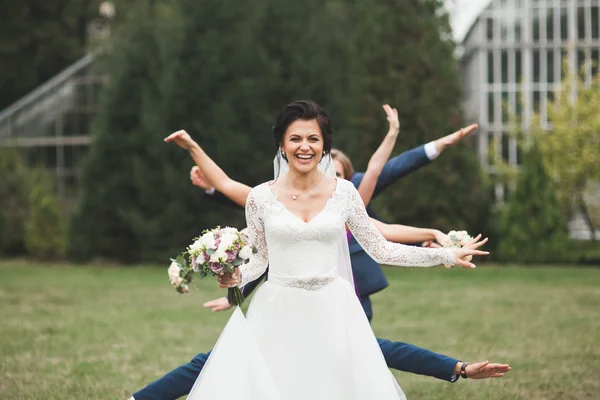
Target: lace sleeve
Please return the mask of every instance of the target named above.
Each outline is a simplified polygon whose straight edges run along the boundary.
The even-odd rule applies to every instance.
[[[257,248],[257,253],[252,255],[248,263],[239,266],[242,277],[240,287],[244,286],[248,283],[257,279],[264,273],[268,265],[268,251],[264,229],[263,216],[263,208],[259,201],[255,198],[254,190],[252,190],[247,199],[245,212],[250,242]]]
[[[356,189],[352,186],[348,191],[348,212],[347,223],[352,233],[359,243],[370,256],[376,261],[381,264],[400,266],[417,266],[424,267],[433,266],[444,264],[455,265],[455,258],[453,252],[448,249],[431,249],[404,245],[387,241],[373,223],[368,215]]]

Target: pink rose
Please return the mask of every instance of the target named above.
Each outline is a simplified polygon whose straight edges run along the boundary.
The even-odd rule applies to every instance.
[[[237,256],[236,255],[237,252],[232,250],[228,251],[226,251],[227,257],[227,262],[231,263],[232,262],[235,260]]]
[[[216,274],[220,274],[223,270],[223,265],[219,263],[212,262],[208,264],[212,272]]]

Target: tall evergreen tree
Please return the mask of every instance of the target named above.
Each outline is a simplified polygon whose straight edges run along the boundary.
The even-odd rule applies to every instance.
[[[74,250],[80,249],[81,255],[110,257],[126,261],[149,260],[164,260],[182,250],[201,230],[226,221],[232,224],[244,220],[242,211],[235,220],[204,210],[199,190],[191,185],[187,174],[193,163],[187,154],[161,140],[171,132],[181,128],[187,129],[225,168],[242,181],[251,182],[252,173],[261,167],[265,172],[269,164],[260,152],[272,147],[269,135],[262,135],[258,130],[268,131],[261,94],[269,86],[257,81],[256,73],[266,77],[263,55],[253,41],[258,26],[253,16],[254,5],[231,7],[222,2],[207,1],[181,1],[176,6],[157,3],[141,2],[132,11],[132,16],[118,35],[107,64],[111,74],[111,83],[105,94],[101,112],[95,127],[94,144],[84,176],[84,191],[80,211],[73,225]],[[107,174],[107,162],[114,173]]]
[[[524,161],[518,177],[516,190],[510,197],[500,224],[500,231],[498,253],[502,259],[509,261],[530,263],[535,262],[561,261],[568,237],[567,227],[562,208],[556,196],[555,188],[552,180],[544,167],[542,156],[537,146],[532,145],[524,156]]]
[[[388,14],[393,6],[378,0],[372,8],[361,2],[295,2],[268,0],[250,4],[243,1],[232,8],[227,2],[211,0],[181,0],[177,3],[137,2],[133,16],[116,36],[108,65],[111,78],[94,131],[94,143],[84,177],[84,192],[80,211],[73,225],[74,249],[88,256],[98,255],[128,260],[164,259],[187,244],[200,230],[218,224],[243,224],[243,213],[233,216],[206,209],[198,190],[190,185],[187,175],[192,162],[186,153],[161,141],[167,134],[178,129],[186,129],[232,177],[248,184],[256,184],[266,180],[273,174],[271,161],[276,149],[270,129],[276,111],[295,99],[308,98],[321,103],[330,113],[336,129],[336,145],[346,144],[358,161],[366,160],[379,144],[380,136],[373,140],[372,132],[383,131],[384,118],[379,107],[384,101],[401,107],[415,93],[395,90],[394,85],[404,85],[420,96],[417,103],[406,110],[407,132],[417,131],[416,144],[450,131],[461,123],[457,103],[460,93],[452,45],[438,36],[443,29],[438,27],[431,33],[419,32],[431,26],[418,24],[410,29],[438,47],[430,58],[394,58],[406,46],[416,53],[416,47],[394,37],[392,41],[399,51],[387,43],[397,27]],[[463,163],[468,172],[457,172],[446,166],[455,182],[442,195],[474,189],[472,176],[477,176],[477,162],[472,165]],[[455,209],[446,198],[437,200],[441,191],[431,191],[418,200],[425,201],[431,196],[442,204],[433,210],[450,211],[453,221],[472,214]],[[406,1],[414,15],[425,12],[429,25],[446,21],[437,17],[434,11]],[[399,216],[417,216],[423,209],[406,207]],[[394,211],[409,203],[413,197],[392,203]],[[421,74],[426,77],[423,92],[415,81]],[[424,62],[431,63],[427,74],[419,70]],[[439,109],[432,123],[428,117]],[[380,53],[371,47],[384,46]],[[465,225],[447,223],[452,228]],[[445,57],[443,63],[432,57]]]
[[[73,258],[82,259],[98,256],[126,261],[136,261],[141,259],[140,248],[141,244],[136,235],[136,227],[132,226],[129,203],[136,200],[136,155],[146,153],[146,143],[152,140],[145,128],[154,123],[157,110],[148,109],[148,99],[155,96],[154,90],[161,79],[156,72],[155,59],[157,38],[154,31],[163,21],[156,17],[153,5],[145,1],[138,1],[131,9],[127,18],[118,31],[113,34],[110,52],[100,63],[110,72],[110,81],[102,94],[99,114],[92,126],[93,143],[82,172],[82,194],[79,207],[72,221],[69,244],[69,253]]]
[[[189,0],[181,2],[178,38],[167,31],[157,37],[170,39],[164,46],[170,50],[160,64],[161,84],[147,100],[157,105],[150,108],[162,110],[151,118],[157,119],[146,130],[147,135],[161,139],[167,133],[182,128],[188,130],[217,162],[236,179],[249,184],[258,184],[272,176],[272,160],[276,147],[270,129],[276,111],[291,100],[319,95],[326,99],[335,99],[341,88],[334,92],[332,84],[323,77],[329,55],[325,49],[315,52],[315,43],[328,27],[321,11],[305,18],[312,23],[308,28],[300,22],[292,23],[285,17],[305,10],[302,4],[274,1],[231,8],[221,2]],[[196,191],[191,188],[186,174],[193,162],[181,150],[156,140],[147,143],[148,153],[136,155],[136,199],[129,203],[130,226],[139,228],[136,233],[144,255],[154,258],[170,249],[183,247],[202,229],[218,224],[244,225],[243,213],[231,214],[204,212]],[[156,164],[160,164],[164,179],[157,179],[149,173]],[[186,204],[182,199],[182,194],[193,191]]]
[[[381,110],[381,104],[388,103],[398,108],[401,126],[398,144],[405,150],[451,133],[464,125],[460,103],[462,95],[462,81],[454,54],[455,47],[443,1],[435,0],[414,1],[395,1],[375,0],[370,2],[354,2],[354,18],[356,26],[348,40],[354,52],[350,93],[352,103],[352,134],[340,145],[352,155],[358,170],[362,169],[382,138],[378,132],[385,132],[386,121]],[[466,143],[461,143],[445,152],[434,164],[406,177],[385,192],[376,202],[389,218],[402,223],[420,226],[432,226],[446,230],[463,228],[475,233],[486,233],[490,200],[484,184],[476,154]]]

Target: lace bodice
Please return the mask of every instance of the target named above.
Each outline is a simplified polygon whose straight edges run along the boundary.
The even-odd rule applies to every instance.
[[[335,191],[322,210],[307,223],[287,209],[283,203],[276,198],[268,183],[264,183],[254,188],[249,195],[246,204],[246,217],[250,240],[259,251],[251,257],[250,262],[240,267],[242,275],[242,286],[258,278],[270,266],[269,279],[291,279],[299,287],[310,288],[321,281],[325,282],[336,275],[340,235],[344,232],[346,223],[354,236],[368,254],[379,263],[400,266],[419,266],[423,267],[455,263],[454,254],[449,249],[428,249],[388,242],[377,229],[368,216],[359,194],[351,182],[339,178]]]

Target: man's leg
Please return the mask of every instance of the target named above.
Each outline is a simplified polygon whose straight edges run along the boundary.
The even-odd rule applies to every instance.
[[[373,315],[372,303],[370,297],[368,296],[363,296],[365,297],[360,297],[360,301],[364,311],[370,323],[372,321]]]
[[[434,377],[451,382],[455,382],[458,377],[454,374],[454,370],[459,360],[424,349],[410,344],[399,342],[392,342],[387,339],[377,339],[389,369],[391,368],[406,372]]]
[[[199,354],[189,363],[179,367],[168,373],[161,378],[153,382],[133,395],[134,400],[175,400],[182,396],[189,394],[195,382],[207,360],[211,352],[204,354]]]

